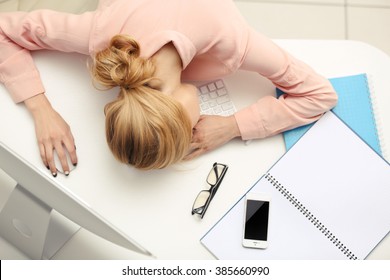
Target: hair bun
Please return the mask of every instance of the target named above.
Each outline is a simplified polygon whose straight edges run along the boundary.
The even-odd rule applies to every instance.
[[[135,40],[128,36],[124,35],[115,35],[111,40],[110,44],[110,48],[112,48],[114,52],[117,50],[125,52],[136,57],[140,56],[140,49],[139,45]]]
[[[153,63],[149,60],[140,57],[140,47],[138,43],[128,35],[116,35],[111,40],[109,46],[105,49],[97,53],[94,59],[91,71],[94,79],[96,81],[105,87],[110,88],[117,86],[127,89],[138,87],[148,82],[152,78],[155,69]]]

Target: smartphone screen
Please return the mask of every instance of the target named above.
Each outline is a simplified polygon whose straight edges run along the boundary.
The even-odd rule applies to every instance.
[[[269,201],[264,201],[247,199],[246,204],[247,202],[246,209],[245,219],[244,234],[244,239],[256,240],[263,241],[267,241],[268,236],[268,230],[269,208]]]

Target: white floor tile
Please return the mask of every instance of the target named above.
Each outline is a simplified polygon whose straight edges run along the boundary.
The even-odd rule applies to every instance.
[[[347,5],[360,5],[376,7],[390,7],[390,0],[346,0]]]
[[[344,8],[343,6],[291,4],[254,1],[236,1],[237,6],[241,12],[251,25],[255,26],[259,31],[272,38],[283,39],[344,39],[346,34],[345,25],[345,19]]]
[[[348,39],[355,40],[359,40],[370,44],[384,51],[390,55],[390,9],[373,8],[353,7],[348,7],[347,12]]]
[[[330,5],[344,5],[344,1],[346,0],[234,0],[237,2],[256,2],[271,3],[276,4],[276,3],[298,4],[306,3],[309,4]],[[387,0],[383,0],[381,1],[385,1]]]
[[[17,1],[7,1],[3,2],[0,2],[0,12],[8,12],[17,10],[18,6],[18,5]]]

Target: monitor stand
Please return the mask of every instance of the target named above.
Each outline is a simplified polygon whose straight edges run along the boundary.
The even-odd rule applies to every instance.
[[[81,227],[54,210],[36,197],[20,185],[17,184],[0,213],[0,236],[12,245],[17,248],[27,256],[32,259],[51,259],[63,246]]]

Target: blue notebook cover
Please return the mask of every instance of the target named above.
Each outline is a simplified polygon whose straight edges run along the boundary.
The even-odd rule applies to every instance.
[[[356,75],[329,79],[339,97],[338,104],[331,110],[337,115],[374,150],[380,155],[382,155],[375,119],[373,111],[369,86],[366,74],[360,74]],[[305,126],[300,127],[284,132],[284,137],[286,148],[288,151],[299,139],[313,124],[310,124]],[[277,97],[284,93],[278,89],[277,89]]]

